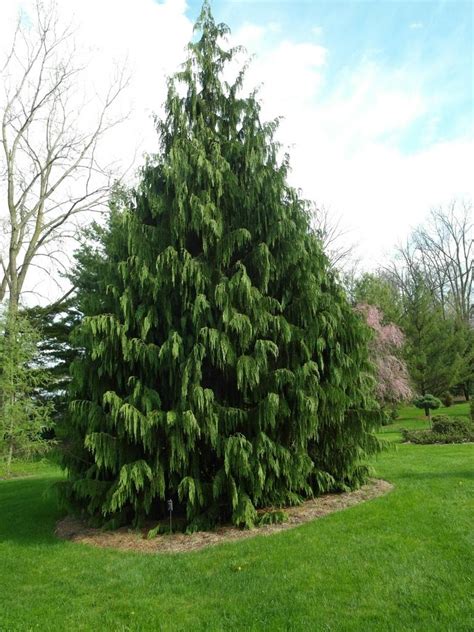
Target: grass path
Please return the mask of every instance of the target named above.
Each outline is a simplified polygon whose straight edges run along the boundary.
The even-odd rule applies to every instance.
[[[38,465],[35,477],[0,481],[0,632],[35,630],[48,631],[230,630],[397,631],[473,632],[474,626],[472,591],[474,576],[473,507],[474,489],[473,473],[474,451],[473,445],[423,446],[400,445],[381,456],[375,465],[378,475],[396,484],[395,490],[388,495],[271,537],[258,537],[193,553],[173,555],[151,555],[98,549],[55,539],[52,533],[58,514],[54,498],[47,491],[59,473],[49,465]]]

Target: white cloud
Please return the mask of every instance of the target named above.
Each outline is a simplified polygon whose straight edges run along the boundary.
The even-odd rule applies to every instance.
[[[270,119],[280,115],[286,116],[292,112],[296,104],[300,107],[305,103],[312,102],[319,90],[322,78],[322,69],[326,62],[327,50],[321,46],[309,43],[294,43],[288,40],[283,40],[275,48],[267,49],[255,58],[248,71],[247,78],[247,87],[261,85],[261,98],[263,102],[265,115]]]
[[[260,45],[268,28],[262,27],[262,26],[249,23],[244,23],[235,33],[232,39],[239,43],[245,47],[250,47],[254,49]]]
[[[365,59],[343,70],[337,87],[328,93],[326,78],[330,71],[330,51],[318,46],[287,41],[271,49],[266,49],[256,58],[248,77],[256,83],[263,78],[264,83],[261,91],[262,113],[265,119],[283,115],[278,137],[289,148],[292,166],[291,181],[307,197],[332,208],[336,214],[341,214],[343,223],[352,230],[347,239],[358,241],[364,265],[370,266],[380,262],[396,241],[404,237],[412,225],[422,220],[429,208],[449,200],[454,196],[472,195],[471,167],[474,156],[473,144],[467,137],[436,144],[408,153],[404,152],[401,139],[410,129],[428,120],[434,125],[436,116],[430,112],[431,99],[420,78],[410,65],[392,69]]]
[[[409,28],[413,30],[418,30],[423,28],[424,27],[423,23],[419,22],[414,22],[409,24]]]
[[[268,23],[268,28],[269,32],[273,33],[277,33],[281,32],[282,28],[282,25],[279,23],[275,21],[272,21]]]
[[[396,148],[369,142],[348,157],[338,151],[326,152],[324,146],[322,151],[309,166],[306,160],[307,148],[299,146],[295,152],[293,180],[303,181],[308,196],[321,200],[330,200],[332,206],[342,213],[345,223],[354,229],[350,238],[356,238],[366,267],[383,261],[384,256],[398,240],[403,240],[410,228],[422,221],[429,208],[447,202],[455,195],[472,195],[471,172],[473,145],[467,139],[434,145],[428,149],[409,156],[404,155]]]

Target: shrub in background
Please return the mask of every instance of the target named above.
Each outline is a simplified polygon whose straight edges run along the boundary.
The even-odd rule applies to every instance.
[[[450,407],[453,403],[453,397],[451,393],[449,392],[447,392],[443,394],[442,398],[442,402],[445,407]]]
[[[413,404],[418,408],[424,410],[426,417],[431,421],[431,410],[437,409],[441,407],[441,403],[440,399],[430,394],[425,394],[414,399]]]
[[[474,441],[474,427],[473,423],[466,419],[446,416],[447,415],[439,415],[433,417],[431,429],[423,430],[402,430],[403,441],[419,444],[448,443],[462,443]]]
[[[432,422],[432,431],[439,434],[462,433],[468,433],[472,428],[472,423],[466,419],[455,417],[451,417],[444,415],[438,415],[433,417]]]
[[[391,406],[390,411],[390,417],[392,422],[396,421],[399,417],[400,412],[399,407],[395,404]]]

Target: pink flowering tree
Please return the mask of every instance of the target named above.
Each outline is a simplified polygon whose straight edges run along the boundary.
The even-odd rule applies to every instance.
[[[373,333],[370,343],[370,349],[372,361],[375,367],[376,386],[375,395],[382,406],[393,405],[412,398],[412,390],[410,386],[408,371],[405,362],[397,355],[404,343],[404,334],[394,323],[383,324],[383,312],[375,306],[362,303],[358,303],[355,309],[362,314]]]

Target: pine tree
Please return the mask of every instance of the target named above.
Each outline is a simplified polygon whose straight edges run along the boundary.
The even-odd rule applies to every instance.
[[[309,224],[307,205],[287,183],[288,159],[278,161],[279,147],[274,138],[277,122],[261,123],[257,96],[241,97],[243,70],[231,85],[222,79],[224,69],[238,51],[220,46],[229,28],[214,22],[207,2],[195,27],[199,35],[189,46],[189,56],[181,71],[169,82],[165,120],[156,122],[161,141],[160,154],[145,165],[138,188],[125,202],[127,209],[108,234],[99,310],[84,319],[79,336],[85,352],[73,368],[72,416],[64,462],[70,477],[63,490],[70,503],[85,514],[118,524],[164,513],[168,497],[185,513],[189,529],[228,519],[237,525],[252,526],[258,507],[295,503],[313,494],[332,489],[345,489],[362,483],[368,471],[361,461],[379,447],[371,431],[377,416],[370,412],[372,380],[367,355],[367,330],[359,316],[352,311]]]
[[[407,343],[405,349],[408,369],[417,392],[423,395],[429,393],[438,396],[453,388],[462,381],[469,378],[469,362],[471,346],[468,338],[462,334],[470,332],[454,319],[443,316],[442,307],[428,286],[426,277],[419,271],[415,270],[411,275],[403,300],[404,312],[401,324],[406,335]]]

